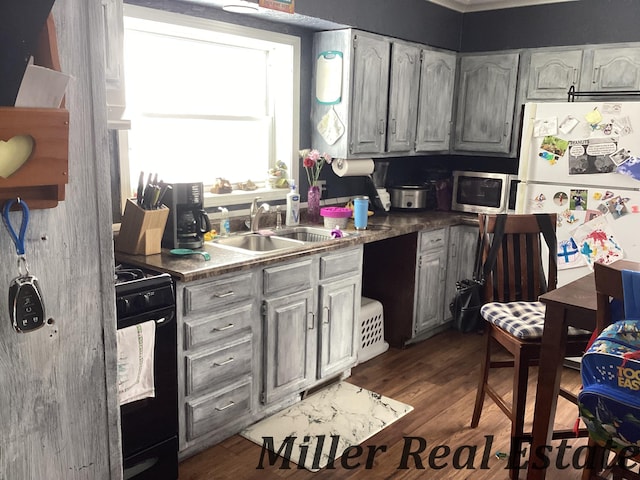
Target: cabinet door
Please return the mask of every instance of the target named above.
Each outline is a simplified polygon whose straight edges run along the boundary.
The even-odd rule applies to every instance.
[[[353,85],[351,132],[352,142],[350,146],[351,153],[379,153],[384,151],[389,75],[390,42],[383,37],[369,36],[359,33],[354,36]]]
[[[511,134],[514,111],[519,54],[487,55],[461,57],[454,149],[462,151],[509,153],[511,144]]]
[[[568,91],[571,86],[578,88],[582,66],[583,50],[571,50],[569,51],[548,51],[532,53],[530,59],[526,100],[544,100],[553,99],[566,100]]]
[[[456,62],[456,55],[444,52],[422,50],[418,112],[415,151],[445,151],[449,149],[450,140],[452,109]]]
[[[468,278],[472,278],[474,268],[478,234],[478,227],[474,226],[458,225],[450,228],[449,235],[446,276],[445,298],[444,309],[444,318],[448,319],[452,317],[449,309],[449,304],[455,295],[456,289],[456,282],[462,279]]]
[[[279,398],[301,391],[315,380],[315,372],[317,349],[317,320],[314,314],[313,289],[307,289],[295,294],[265,300],[263,305],[264,311],[263,333],[264,339],[263,392],[262,399],[263,403],[269,403]]]
[[[338,281],[329,283],[320,287],[320,299],[319,314],[321,322],[320,341],[320,353],[318,369],[318,377],[322,378],[346,370],[355,364],[356,358],[355,320],[356,314],[356,297],[360,301],[359,291],[357,293],[358,277],[353,277]]]
[[[125,98],[123,64],[123,0],[102,0],[102,9],[105,38],[105,72],[108,119],[111,123],[120,120],[125,108]]]
[[[640,48],[636,47],[624,47],[620,48],[599,48],[594,50],[593,55],[593,67],[588,74],[592,84],[584,90],[601,91],[636,90],[640,90]]]
[[[444,276],[446,259],[444,248],[427,252],[419,257],[418,261],[417,276],[416,305],[414,323],[414,336],[418,335],[428,329],[440,325],[443,321],[444,286],[445,282]]]
[[[419,87],[420,49],[414,45],[394,41],[391,48],[391,66],[387,142],[387,151],[392,152],[408,151],[413,150],[416,125],[417,111],[416,99],[418,95]]]

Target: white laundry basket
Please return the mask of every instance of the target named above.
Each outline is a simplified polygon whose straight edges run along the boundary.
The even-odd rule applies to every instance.
[[[359,322],[360,326],[360,337],[359,348],[357,354],[357,362],[362,363],[386,351],[389,347],[388,343],[384,340],[383,306],[379,301],[365,297],[361,297],[361,306]]]

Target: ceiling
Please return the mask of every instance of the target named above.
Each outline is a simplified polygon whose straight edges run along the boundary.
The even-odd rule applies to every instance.
[[[556,3],[567,1],[578,1],[576,0],[427,0],[432,2],[451,9],[461,12],[470,12],[490,10],[543,4]]]

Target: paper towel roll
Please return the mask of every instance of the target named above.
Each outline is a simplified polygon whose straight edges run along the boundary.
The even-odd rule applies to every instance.
[[[369,175],[373,173],[375,165],[373,159],[336,159],[332,164],[333,173],[340,177],[363,176]]]

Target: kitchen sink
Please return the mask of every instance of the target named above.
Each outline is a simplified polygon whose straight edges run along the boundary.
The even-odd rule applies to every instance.
[[[330,234],[331,230],[326,228],[305,226],[298,226],[296,227],[286,227],[280,230],[275,230],[274,233],[277,237],[298,240],[304,242],[317,242],[331,240],[332,238]],[[343,231],[343,236],[347,236],[346,235]]]
[[[291,238],[281,238],[275,235],[268,236],[253,233],[221,238],[213,240],[212,244],[225,248],[243,251],[245,253],[250,253],[259,254],[274,251],[303,246],[304,242]]]

